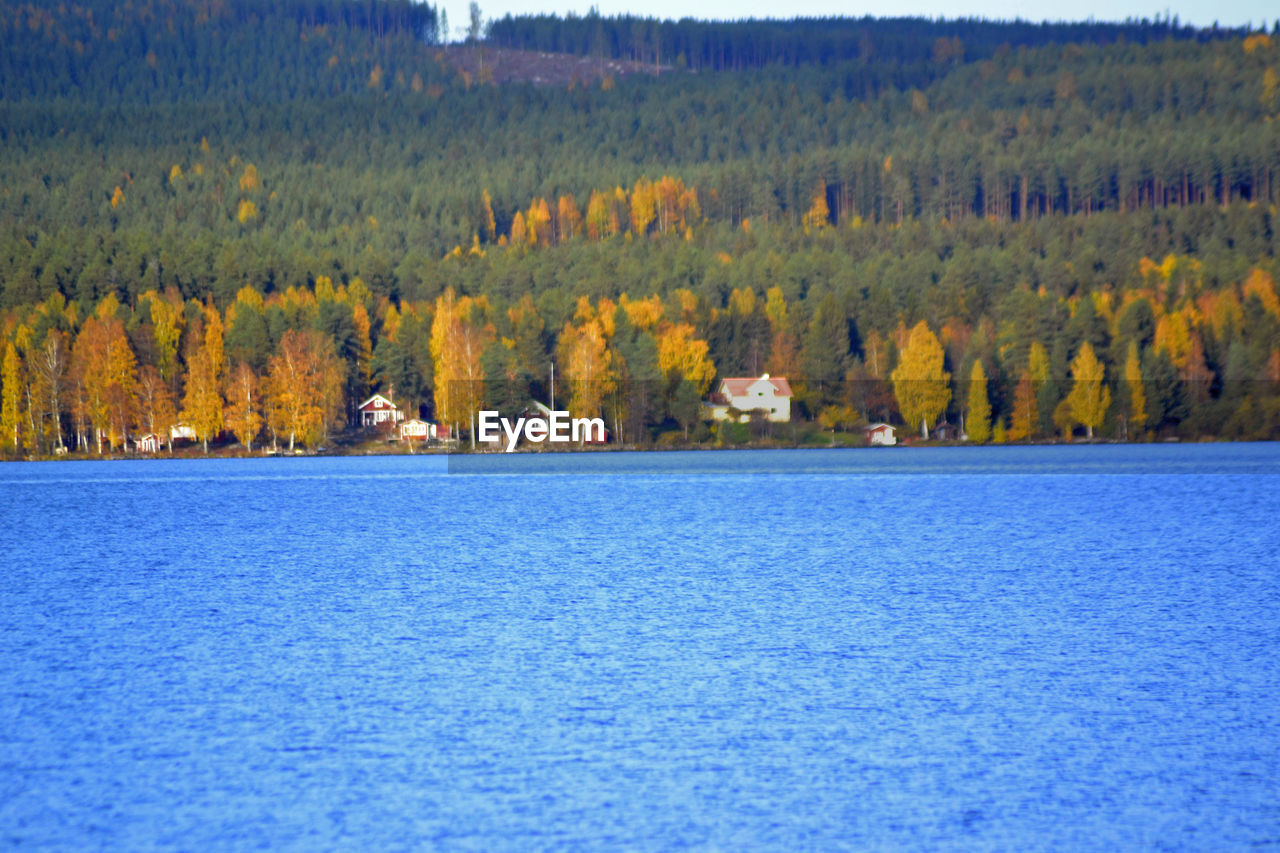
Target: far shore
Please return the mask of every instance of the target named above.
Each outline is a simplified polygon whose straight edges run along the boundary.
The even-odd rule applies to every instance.
[[[1172,437],[1139,441],[1108,438],[1043,439],[1030,441],[977,443],[955,439],[923,441],[916,436],[891,446],[870,445],[863,441],[809,442],[800,443],[775,441],[736,444],[698,443],[607,444],[556,448],[524,445],[514,449],[513,454],[536,455],[558,455],[579,453],[658,452],[699,452],[769,450],[865,450],[888,451],[926,448],[1033,447],[1044,446],[1248,443],[1255,441],[1204,436],[1192,439]],[[7,462],[62,461],[126,461],[284,458],[426,456],[434,457],[508,455],[503,449],[472,448],[464,441],[460,447],[435,445],[408,449],[398,442],[340,442],[314,449],[298,448],[291,452],[286,448],[247,451],[239,444],[214,445],[206,455],[197,443],[155,453],[130,452],[75,452],[0,458]]]

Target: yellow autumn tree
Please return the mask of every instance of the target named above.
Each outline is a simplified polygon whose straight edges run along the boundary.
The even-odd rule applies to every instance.
[[[967,399],[967,414],[966,429],[969,440],[978,443],[985,443],[991,439],[991,408],[987,388],[988,379],[981,360],[976,360],[971,371],[970,382]]]
[[[771,332],[770,356],[766,364],[768,372],[776,376],[791,377],[798,377],[800,370],[801,346],[799,339],[793,330],[788,306],[781,288],[776,286],[767,289],[765,311],[770,324]]]
[[[216,382],[221,383],[224,369],[224,327],[221,314],[210,300],[204,307],[204,346],[208,351],[214,371],[214,378]]]
[[[1041,383],[1049,380],[1050,364],[1048,353],[1045,347],[1039,341],[1033,341],[1029,348],[1028,367],[1029,375],[1034,382]]]
[[[576,236],[580,232],[582,225],[582,217],[576,202],[572,194],[559,196],[557,207],[556,221],[557,243],[564,243]]]
[[[64,449],[62,426],[63,399],[68,389],[67,381],[68,353],[67,336],[57,329],[50,329],[46,334],[42,343],[30,352],[28,364],[30,379],[30,407],[38,410],[47,419],[37,438],[48,437],[50,447]]]
[[[177,422],[177,409],[173,394],[168,383],[158,369],[152,365],[144,365],[139,372],[137,397],[138,401],[138,427],[139,431],[156,435],[172,449],[172,428]]]
[[[1274,67],[1268,67],[1263,71],[1262,86],[1262,93],[1259,100],[1267,112],[1274,114],[1280,111],[1280,76]]]
[[[804,216],[802,222],[806,233],[827,227],[830,223],[830,212],[826,197],[826,183],[820,180],[811,199],[811,206]]]
[[[157,368],[166,382],[172,382],[178,370],[178,346],[185,320],[181,296],[175,291],[168,291],[162,296],[152,291],[143,296],[149,298],[150,309],[156,353]]]
[[[434,369],[434,394],[436,417],[446,423],[468,425],[473,449],[475,441],[475,424],[485,396],[485,386],[481,361],[485,342],[482,331],[470,316],[473,303],[468,297],[458,298],[450,287],[437,300],[431,330],[429,347]]]
[[[756,306],[756,295],[754,290],[750,288],[736,288],[729,294],[728,307],[731,313],[743,317],[749,316],[755,312]]]
[[[107,357],[113,330],[111,326],[117,320],[104,320],[95,315],[88,318],[81,327],[72,348],[72,374],[73,380],[72,413],[77,422],[77,432],[82,444],[89,426],[93,430],[97,453],[102,454],[102,443],[108,428],[108,404],[106,392]]]
[[[372,383],[372,374],[373,370],[372,361],[373,357],[371,332],[372,324],[367,310],[362,301],[355,301],[352,310],[353,324],[355,329],[356,347],[356,368],[359,381],[362,389],[370,387]]]
[[[619,299],[619,304],[631,324],[641,331],[648,331],[656,327],[663,317],[664,308],[660,297],[656,294],[647,299],[632,300],[624,292]]]
[[[513,249],[524,249],[528,243],[528,231],[523,212],[517,211],[514,216],[512,221],[509,246]]]
[[[699,214],[696,192],[684,184],[683,180],[669,176],[664,176],[648,187],[653,207],[653,214],[657,232],[661,234],[667,234],[674,230],[685,230],[689,217],[695,217]]]
[[[1129,394],[1130,401],[1128,417],[1128,424],[1139,430],[1145,425],[1147,419],[1145,386],[1143,380],[1136,341],[1130,340],[1124,370],[1124,378]]]
[[[1154,339],[1154,346],[1157,351],[1167,354],[1174,365],[1180,371],[1185,370],[1190,362],[1192,352],[1191,327],[1186,315],[1182,310],[1161,316],[1157,322]]]
[[[245,362],[239,362],[235,368],[230,372],[227,386],[225,418],[226,426],[250,454],[253,450],[253,442],[263,427],[262,402],[260,398],[258,377]]]
[[[1013,406],[1010,427],[1007,433],[1007,440],[1018,441],[1030,438],[1036,432],[1039,421],[1036,385],[1029,371],[1025,369],[1020,375],[1014,391]]]
[[[1243,284],[1243,295],[1246,300],[1250,297],[1257,297],[1267,314],[1280,318],[1280,302],[1274,281],[1268,273],[1258,268],[1254,268]]]
[[[266,389],[266,420],[275,440],[286,433],[289,437],[289,451],[293,452],[296,441],[314,447],[324,438],[329,424],[341,417],[342,366],[330,337],[313,329],[290,329],[283,335],[276,354],[269,359]]]
[[[559,340],[559,355],[571,392],[569,411],[574,417],[595,417],[599,415],[606,395],[613,391],[616,385],[611,353],[600,318],[587,320],[577,327],[567,323]]]
[[[618,233],[620,229],[620,221],[618,209],[618,199],[620,190],[614,193],[593,191],[589,199],[586,220],[586,228],[588,236],[592,241],[598,241],[610,238]]]
[[[889,341],[878,331],[872,328],[867,334],[863,341],[864,363],[868,376],[877,380],[883,380],[888,370],[889,358]]]
[[[673,379],[677,375],[693,384],[700,394],[706,394],[715,375],[715,365],[708,356],[709,346],[707,341],[696,338],[694,327],[688,323],[668,324],[657,333],[658,366],[663,375]]]
[[[108,438],[113,448],[127,449],[129,429],[135,418],[137,371],[136,358],[128,339],[121,326],[118,334],[113,335],[110,341],[107,354],[105,395],[108,408]]]
[[[633,187],[630,196],[630,206],[631,228],[634,235],[638,237],[643,236],[656,218],[656,199],[653,185],[647,178],[641,177]]]
[[[483,226],[486,238],[490,242],[496,241],[497,237],[496,221],[492,207],[492,199],[488,189],[482,190],[482,210]],[[415,79],[420,90],[421,82],[415,74]]]
[[[260,186],[260,182],[256,166],[247,162],[239,179],[239,186],[242,192],[252,192],[257,190]]]
[[[207,455],[209,439],[217,436],[223,425],[223,402],[219,387],[214,356],[207,346],[201,346],[189,357],[186,387],[183,399],[181,418],[193,430]]]
[[[922,437],[928,440],[929,428],[945,410],[951,399],[950,374],[945,368],[945,356],[939,340],[924,321],[920,321],[911,331],[905,346],[901,350],[898,365],[891,374],[894,391],[904,421],[909,425],[920,424]]]
[[[545,247],[551,245],[552,230],[551,213],[546,199],[540,197],[533,200],[525,217],[525,221],[527,232],[526,238],[530,247],[538,246]]]
[[[23,382],[22,364],[17,349],[12,341],[8,341],[5,347],[2,367],[0,367],[0,396],[3,400],[0,404],[0,434],[3,438],[3,446],[6,452],[16,455],[21,448],[21,406]]]
[[[1102,424],[1111,401],[1110,390],[1104,385],[1105,367],[1097,358],[1091,345],[1085,341],[1070,366],[1072,387],[1066,399],[1072,418],[1078,423],[1085,426],[1087,437],[1092,438],[1094,429]]]

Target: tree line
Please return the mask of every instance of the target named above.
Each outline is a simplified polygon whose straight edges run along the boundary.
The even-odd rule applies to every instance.
[[[685,288],[663,296],[579,298],[566,307],[525,294],[517,300],[461,295],[449,288],[433,301],[395,303],[373,294],[360,279],[336,286],[327,279],[267,296],[246,286],[225,309],[169,291],[146,291],[130,306],[109,295],[95,305],[67,302],[60,295],[3,317],[3,358],[0,362],[0,432],[8,455],[124,451],[140,434],[153,433],[172,445],[173,426],[183,423],[200,443],[231,436],[249,451],[258,443],[316,446],[359,423],[358,403],[375,390],[390,395],[412,414],[439,419],[468,437],[482,408],[515,415],[555,393],[548,380],[554,364],[562,400],[576,417],[604,417],[617,441],[642,446],[675,428],[688,437],[708,428],[702,404],[717,377],[770,373],[788,378],[796,392],[796,416],[835,431],[885,419],[927,436],[941,423],[960,426],[974,442],[1103,435],[1134,440],[1160,435],[1276,437],[1280,431],[1280,302],[1274,279],[1260,268],[1228,287],[1205,289],[1195,260],[1173,256],[1140,263],[1143,285],[1120,294],[1104,291],[1069,299],[1021,288],[1011,293],[1000,324],[985,316],[975,325],[953,316],[935,328],[926,320],[878,329],[846,311],[832,292],[806,301],[788,300],[781,287],[733,289],[723,305]]]
[[[827,65],[850,61],[892,63],[904,66],[945,66],[989,57],[998,50],[1059,44],[1111,44],[1122,41],[1139,44],[1169,40],[1207,40],[1243,37],[1249,33],[1241,27],[1200,29],[1180,24],[1175,18],[1108,23],[1096,22],[992,22],[979,19],[933,20],[918,18],[797,18],[788,20],[702,21],[690,18],[674,21],[628,15],[602,16],[594,10],[585,16],[567,15],[506,16],[489,24],[488,41],[505,47],[634,60],[697,70],[741,70],[775,65],[786,66]]]

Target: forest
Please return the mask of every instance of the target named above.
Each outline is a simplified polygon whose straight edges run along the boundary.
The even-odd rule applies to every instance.
[[[326,445],[352,432],[358,403],[380,391],[416,415],[467,428],[478,406],[516,412],[548,396],[551,366],[575,415],[602,415],[620,444],[811,440],[888,420],[921,437],[960,432],[972,441],[1280,438],[1280,340],[1276,216],[1280,192],[1280,24],[1270,32],[1188,27],[1171,20],[1068,24],[870,18],[716,23],[591,16],[502,18],[454,43],[432,6],[392,0],[255,3],[244,0],[2,2],[0,21],[0,445],[8,456],[124,452],[136,436],[186,423],[202,445]],[[708,425],[699,405],[720,378],[768,372],[790,378],[802,425],[768,435],[756,423]],[[576,69],[567,86],[492,79],[499,49]],[[641,63],[643,73],[613,74],[611,59]]]

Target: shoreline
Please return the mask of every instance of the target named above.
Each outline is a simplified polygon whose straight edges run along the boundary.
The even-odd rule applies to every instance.
[[[580,454],[701,452],[793,450],[803,451],[828,450],[856,451],[861,450],[887,451],[950,448],[1022,448],[1035,447],[1236,444],[1277,443],[1274,439],[1243,440],[1212,437],[1199,437],[1194,439],[1171,438],[1141,441],[1100,438],[1067,441],[1057,440],[977,443],[962,441],[904,441],[891,446],[847,443],[827,444],[765,444],[719,445],[696,444],[661,446],[612,445],[557,449],[521,447],[513,451],[457,449],[434,447],[412,452],[401,449],[387,449],[358,445],[337,449],[261,452],[236,452],[224,447],[206,454],[195,447],[184,447],[175,452],[142,453],[134,452],[94,454],[72,453],[19,457],[0,457],[3,463],[76,461],[85,462],[158,461],[191,461],[225,459],[272,459],[395,457],[476,457],[524,455],[541,456]]]

